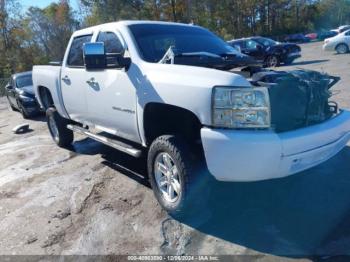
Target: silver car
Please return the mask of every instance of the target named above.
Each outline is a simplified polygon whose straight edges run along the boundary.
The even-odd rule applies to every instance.
[[[339,54],[344,54],[349,52],[350,48],[350,29],[331,38],[328,38],[324,40],[323,50],[328,51],[335,51]]]

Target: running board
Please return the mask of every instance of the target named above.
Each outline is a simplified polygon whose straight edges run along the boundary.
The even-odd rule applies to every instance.
[[[114,139],[108,138],[104,136],[93,133],[86,129],[82,127],[74,125],[69,124],[68,126],[67,124],[67,128],[75,132],[83,134],[92,139],[114,148],[120,151],[130,155],[134,157],[140,157],[141,155],[141,150],[135,148],[130,145]]]

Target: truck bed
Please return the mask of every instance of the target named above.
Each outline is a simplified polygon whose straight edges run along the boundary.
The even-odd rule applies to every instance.
[[[60,82],[61,72],[61,66],[53,65],[40,65],[33,67],[33,84],[36,96],[41,107],[46,108],[43,102],[40,98],[39,92],[42,92],[43,88],[47,88],[50,92],[56,108],[59,113],[68,119],[68,115],[64,108],[64,103],[62,97]]]

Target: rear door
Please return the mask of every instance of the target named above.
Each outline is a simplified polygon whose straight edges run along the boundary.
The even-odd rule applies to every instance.
[[[74,37],[71,43],[70,48],[67,59],[62,67],[61,74],[61,87],[64,105],[71,119],[81,123],[85,123],[87,121],[88,117],[86,98],[86,92],[87,86],[86,79],[88,78],[87,73],[84,66],[83,53],[83,44],[91,41],[92,34],[88,35],[85,35]]]
[[[86,86],[86,94],[88,111],[90,120],[98,128],[107,132],[137,142],[141,141],[138,131],[136,112],[136,88],[130,79],[133,79],[131,74],[133,65],[132,64],[128,71],[124,69],[109,68],[102,70],[95,70],[87,71],[84,81],[89,82]],[[105,52],[109,54],[124,53],[125,47],[119,33],[108,31],[100,31],[95,42],[104,42],[105,46]],[[116,63],[115,58],[111,58],[106,61],[110,66]]]

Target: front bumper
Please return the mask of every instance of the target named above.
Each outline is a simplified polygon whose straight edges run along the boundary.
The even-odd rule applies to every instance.
[[[26,109],[25,110],[27,113],[32,115],[37,114],[42,112],[42,111],[39,105],[36,100],[32,101],[21,101],[22,106]]]
[[[283,177],[297,173],[317,165],[327,160],[336,154],[344,147],[350,139],[350,111],[342,111],[339,115],[323,123],[289,132],[277,133],[267,130],[236,130],[201,128],[201,136],[207,165],[210,172],[217,180],[226,181],[256,181]]]
[[[326,45],[326,42],[323,46],[323,50],[326,51],[334,51],[335,49],[335,45],[333,44],[327,43]]]
[[[299,52],[292,52],[294,53],[289,53],[287,56],[288,59],[296,59],[301,57],[301,53]]]

